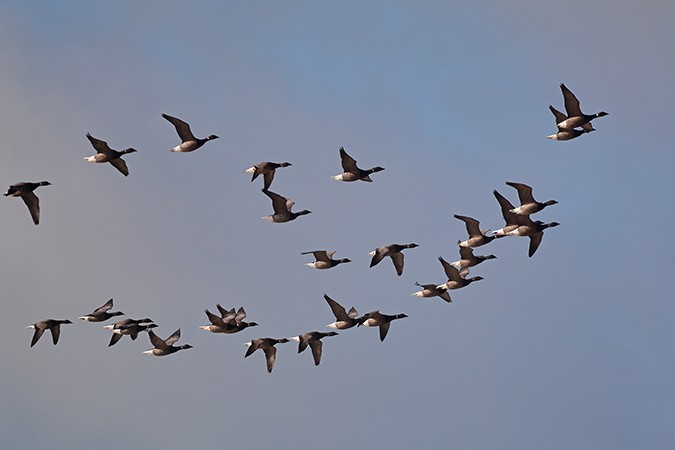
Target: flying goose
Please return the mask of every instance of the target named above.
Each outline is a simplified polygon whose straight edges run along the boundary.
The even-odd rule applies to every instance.
[[[84,316],[79,317],[80,319],[91,322],[101,322],[109,319],[114,316],[123,315],[124,313],[120,311],[110,312],[109,311],[113,306],[113,299],[111,299],[100,307],[96,309],[91,313]]]
[[[541,211],[546,207],[559,203],[555,200],[549,200],[545,202],[539,202],[534,199],[532,192],[532,188],[526,184],[514,182],[506,182],[506,184],[516,189],[518,193],[520,204],[520,206],[509,211],[519,215],[529,215]]]
[[[564,105],[568,118],[558,123],[557,124],[560,129],[573,129],[579,127],[581,127],[584,131],[589,132],[594,130],[590,122],[596,118],[608,115],[609,114],[603,111],[589,115],[582,113],[578,98],[563,84],[559,84],[564,98]]]
[[[347,154],[343,147],[339,149],[341,160],[341,164],[344,172],[331,178],[337,181],[343,181],[348,182],[360,180],[368,182],[373,182],[369,175],[373,173],[385,170],[383,167],[377,166],[367,170],[360,169],[357,165],[356,160]]]
[[[138,151],[132,147],[121,151],[117,151],[109,147],[107,143],[94,137],[89,133],[85,136],[88,138],[94,148],[97,152],[95,155],[83,158],[85,161],[95,163],[103,163],[108,162],[126,177],[130,174],[126,163],[121,157],[125,154],[136,152]]]
[[[419,246],[414,243],[408,244],[392,244],[380,247],[368,254],[372,257],[370,264],[371,268],[378,264],[381,260],[387,256],[391,258],[398,276],[401,276],[403,272],[404,262],[404,257],[402,250],[409,248],[415,248]]]
[[[181,144],[171,149],[172,152],[191,152],[198,149],[208,141],[218,139],[218,136],[214,135],[209,135],[208,137],[201,139],[196,138],[191,132],[189,124],[175,117],[170,116],[166,114],[162,114],[162,117],[169,121],[175,128],[182,142]]]
[[[274,211],[273,215],[264,216],[263,219],[273,222],[280,223],[288,222],[296,219],[297,217],[311,213],[309,210],[304,210],[297,212],[291,212],[291,209],[295,202],[271,191],[263,189],[262,192],[272,200],[272,204]]]
[[[414,293],[410,296],[414,296],[426,298],[437,296],[449,303],[452,301],[450,296],[447,291],[447,289],[444,285],[428,284],[420,284],[415,281],[415,285],[423,289]]]
[[[304,352],[308,345],[311,349],[315,365],[319,366],[322,354],[322,345],[321,339],[325,337],[338,335],[338,332],[323,332],[313,331],[289,338],[291,340],[299,342],[298,347],[298,353]]]
[[[155,322],[151,319],[147,318],[141,319],[137,319],[127,318],[114,323],[114,324],[105,325],[103,328],[107,329],[112,330],[124,327],[128,325],[135,324],[143,324]]]
[[[353,307],[350,308],[349,312],[346,312],[344,307],[343,307],[336,301],[331,298],[326,294],[322,295],[331,309],[336,319],[336,321],[330,324],[326,325],[326,327],[341,330],[351,328],[359,324],[360,320],[361,319],[357,318],[358,314],[357,310]]]
[[[347,263],[352,261],[347,258],[338,259],[338,260],[331,258],[336,251],[316,250],[314,251],[302,252],[303,255],[308,254],[312,254],[317,261],[309,263],[304,264],[312,268],[321,269],[328,269],[336,266],[342,263]]]
[[[19,182],[10,186],[8,190],[3,196],[21,197],[28,208],[35,225],[39,225],[40,213],[39,200],[33,191],[38,187],[51,185],[51,183],[47,181],[43,181],[39,182]]]
[[[279,163],[269,162],[261,162],[256,164],[245,171],[245,173],[249,173],[252,174],[251,182],[255,180],[259,175],[264,175],[264,190],[268,190],[270,187],[275,175],[276,168],[291,166],[293,164],[286,162]]]
[[[460,247],[459,250],[460,255],[460,259],[451,263],[450,264],[460,270],[469,268],[477,265],[483,262],[483,261],[496,258],[496,256],[491,254],[483,256],[484,255],[474,255],[472,248],[468,247]]]
[[[53,344],[55,345],[58,343],[60,335],[60,325],[65,324],[72,324],[71,320],[65,319],[66,320],[49,319],[45,319],[47,320],[40,321],[26,327],[26,329],[33,329],[34,331],[30,347],[32,347],[35,345],[46,330],[49,329],[52,335]]]
[[[483,231],[480,230],[478,221],[470,217],[458,215],[454,215],[455,218],[464,222],[466,226],[466,229],[469,235],[468,239],[464,241],[458,241],[458,245],[461,247],[470,247],[472,248],[484,245],[488,243],[494,239],[494,236],[485,235]]]
[[[363,315],[358,326],[375,327],[379,327],[380,340],[384,341],[388,332],[390,325],[393,320],[409,317],[405,314],[387,315],[383,314],[378,311],[374,311]]]
[[[236,313],[222,309],[217,305],[223,315],[220,317],[212,313],[208,309],[204,310],[211,324],[209,325],[200,326],[199,328],[214,333],[234,334],[250,327],[259,325],[254,322],[244,322],[243,320],[246,316],[245,311],[241,307],[238,313]]]
[[[266,360],[266,364],[268,373],[271,373],[275,363],[276,355],[276,344],[289,342],[289,339],[285,338],[276,339],[272,338],[257,338],[245,344],[248,348],[245,354],[245,358],[249,356],[259,349],[262,349],[265,354]]]
[[[533,221],[527,216],[518,216],[523,218],[520,226],[506,233],[506,236],[526,236],[530,238],[529,250],[528,251],[528,256],[532,257],[535,253],[543,238],[543,231],[548,228],[557,227],[555,226],[561,225],[557,222],[545,223],[541,221]]]
[[[483,278],[479,276],[475,276],[470,278],[466,278],[462,275],[468,273],[468,269],[466,272],[460,273],[460,271],[441,257],[438,258],[442,266],[448,279],[446,283],[437,287],[444,287],[449,290],[459,289],[469,285],[473,282],[482,280]]]
[[[111,329],[112,335],[108,347],[115,345],[124,335],[128,335],[132,340],[136,340],[140,332],[145,331],[149,331],[150,329],[158,327],[158,325],[151,323],[128,323],[130,324],[121,325],[116,328],[113,325]]]
[[[172,345],[180,339],[180,327],[164,341],[156,335],[152,330],[148,330],[148,333],[151,343],[155,347],[142,353],[156,356],[163,356],[172,354],[184,349],[194,348],[188,344],[177,346]]]

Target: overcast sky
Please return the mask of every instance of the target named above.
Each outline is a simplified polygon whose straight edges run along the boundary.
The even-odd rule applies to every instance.
[[[0,9],[2,183],[49,180],[53,185],[39,188],[41,223],[36,228],[20,199],[2,197],[0,278],[4,309],[0,330],[0,436],[3,448],[118,449],[122,448],[465,449],[669,449],[675,441],[675,311],[671,286],[675,249],[668,227],[675,221],[672,141],[675,5],[670,1],[527,1],[454,3],[450,2],[168,2],[7,2]],[[527,258],[527,238],[505,238],[475,250],[498,257],[471,270],[485,279],[452,293],[453,302],[411,297],[415,284],[445,282],[438,258],[458,259],[456,242],[467,235],[454,213],[476,217],[484,229],[504,226],[493,189],[517,204],[517,194],[505,181],[529,183],[537,199],[559,201],[535,217],[562,224],[547,231],[536,256]],[[325,340],[322,364],[315,368],[309,352],[297,355],[297,343],[279,344],[275,372],[268,374],[260,352],[244,360],[245,342],[258,337],[285,337],[320,329],[334,320],[322,294],[361,312],[405,313],[410,317],[394,322],[383,344],[374,329],[353,328]],[[141,353],[151,347],[146,335],[107,348],[110,335],[101,325],[76,319],[111,299],[129,317],[152,317],[163,339],[179,327],[193,349],[158,359]],[[593,124],[598,131],[564,143],[544,139],[556,129],[548,104],[564,109],[559,84],[564,82],[579,98],[584,113],[609,112]],[[313,211],[291,223],[273,224],[260,219],[272,212],[271,202],[243,170],[260,161],[292,162],[278,171],[271,189],[296,201],[295,209]],[[259,326],[234,335],[215,335],[199,329],[217,302],[228,308],[242,306]],[[82,158],[93,154],[87,131],[119,150],[133,146],[138,152],[125,156],[131,174],[126,178],[108,164],[88,164]],[[179,139],[161,112],[187,120],[196,136],[220,135],[192,154],[169,153]],[[338,150],[343,145],[362,167],[385,166],[369,183],[338,183],[329,178],[341,172]],[[398,278],[389,259],[369,270],[370,250],[391,242],[420,244],[406,252],[405,272]],[[27,325],[46,318],[70,318],[56,347],[47,335],[32,349]],[[328,249],[354,261],[324,272],[305,267],[312,249]]]

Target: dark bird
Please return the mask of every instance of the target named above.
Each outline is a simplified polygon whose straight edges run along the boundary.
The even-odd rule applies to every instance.
[[[155,347],[142,353],[157,356],[163,356],[172,354],[181,350],[193,348],[191,345],[187,344],[176,346],[172,345],[180,339],[180,329],[178,329],[165,340],[163,340],[156,335],[152,330],[148,330],[148,333],[151,343]]]
[[[496,256],[491,254],[489,255],[474,255],[472,248],[468,247],[460,247],[459,250],[460,255],[460,259],[451,263],[450,264],[457,268],[460,272],[465,269],[475,266],[487,260],[496,258]]]
[[[125,176],[129,176],[129,171],[126,162],[120,157],[129,153],[137,152],[137,150],[133,148],[128,148],[121,151],[117,151],[110,148],[106,142],[93,137],[88,132],[86,136],[88,138],[94,148],[97,152],[95,155],[83,158],[85,161],[95,163],[103,163],[108,162]]]
[[[596,118],[608,115],[609,114],[603,111],[590,115],[582,113],[578,98],[563,84],[559,84],[564,98],[564,105],[568,118],[557,124],[560,129],[572,129],[580,127],[587,132],[594,130],[590,122]]]
[[[387,315],[383,314],[378,311],[373,311],[362,316],[359,326],[374,327],[379,327],[380,340],[384,341],[389,330],[391,322],[394,320],[409,317],[405,314]]]
[[[520,215],[529,215],[541,211],[546,207],[559,203],[555,200],[549,200],[545,202],[539,202],[534,199],[531,187],[525,184],[514,182],[506,182],[506,184],[516,189],[518,193],[520,204],[520,206],[511,210],[510,212]]]
[[[171,149],[172,152],[191,152],[198,149],[208,141],[218,139],[218,136],[214,135],[209,135],[208,137],[201,139],[196,138],[191,132],[189,124],[175,117],[170,116],[166,114],[162,114],[162,117],[169,121],[175,128],[182,142],[181,144]]]
[[[285,338],[276,339],[272,338],[258,338],[244,344],[249,347],[248,348],[245,354],[245,358],[249,356],[259,349],[262,349],[266,358],[266,364],[268,373],[271,373],[275,363],[276,355],[276,344],[289,342],[289,339]]]
[[[430,284],[420,284],[415,281],[415,285],[422,288],[420,291],[415,292],[410,296],[414,296],[428,298],[432,297],[437,296],[449,303],[452,301],[450,296],[447,291],[446,287],[442,285]]]
[[[114,316],[123,315],[124,313],[120,311],[110,312],[109,311],[113,306],[113,299],[111,299],[100,307],[96,309],[91,313],[84,316],[79,317],[80,319],[91,322],[101,322],[109,319]]]
[[[299,342],[298,347],[298,353],[304,352],[308,345],[311,349],[315,365],[319,366],[322,354],[322,345],[321,339],[325,337],[338,335],[337,332],[324,332],[313,331],[289,338],[291,340]]]
[[[233,308],[231,311],[226,310],[219,305],[216,305],[221,313],[221,316],[211,313],[207,308],[205,312],[211,324],[207,325],[201,326],[199,328],[210,332],[217,333],[233,334],[242,331],[246,328],[259,325],[255,322],[244,322],[243,320],[246,316],[245,309],[241,308],[235,313]]]
[[[369,182],[373,182],[369,175],[373,173],[385,170],[383,167],[377,166],[367,170],[360,169],[357,165],[356,160],[347,154],[342,146],[339,150],[341,159],[341,164],[343,169],[343,173],[332,177],[335,180],[348,182],[360,180]]]
[[[47,181],[43,181],[39,182],[21,182],[11,185],[8,190],[3,196],[21,197],[28,208],[35,225],[39,225],[40,213],[39,198],[32,192],[38,187],[51,185],[51,183]]]
[[[110,341],[108,345],[109,347],[115,345],[123,336],[128,335],[132,340],[136,340],[139,334],[144,331],[149,331],[150,329],[158,327],[158,325],[151,323],[129,323],[127,324],[118,326],[116,329],[114,325],[111,326],[112,335]]]
[[[533,221],[527,216],[518,216],[522,218],[518,227],[506,233],[506,236],[526,236],[530,238],[528,254],[529,258],[533,256],[541,243],[543,236],[543,231],[548,228],[557,227],[555,226],[561,225],[557,222],[545,223],[541,221]]]
[[[264,175],[264,191],[269,189],[274,178],[275,174],[277,168],[290,166],[293,164],[286,162],[279,163],[269,162],[261,162],[256,164],[245,171],[245,173],[249,173],[252,174],[251,182],[255,180],[259,175]]]
[[[47,320],[40,321],[26,327],[28,329],[33,329],[34,331],[30,347],[32,347],[35,345],[46,330],[49,329],[52,335],[53,344],[55,345],[58,343],[60,335],[60,326],[63,324],[71,324],[72,322],[67,319],[63,320],[49,319],[45,319]]]
[[[276,193],[264,189],[261,191],[272,200],[272,204],[274,211],[273,215],[264,216],[263,219],[271,222],[282,223],[291,221],[302,215],[306,215],[312,212],[308,210],[304,210],[297,212],[291,212],[291,209],[295,202]]]
[[[444,287],[449,290],[459,289],[469,285],[473,282],[482,280],[483,278],[479,276],[475,276],[470,278],[465,278],[462,273],[459,272],[457,268],[450,264],[441,257],[438,258],[442,266],[448,279],[448,281],[444,284],[438,287]],[[468,273],[467,269],[464,273]]]
[[[413,242],[409,244],[392,244],[379,247],[368,255],[372,256],[370,266],[371,268],[378,264],[382,259],[388,256],[391,258],[398,276],[402,276],[404,265],[404,257],[402,250],[409,248],[415,248],[419,246]]]
[[[317,261],[309,263],[304,264],[312,268],[321,269],[328,269],[336,266],[342,263],[347,263],[352,261],[347,258],[338,259],[338,260],[331,258],[336,251],[314,250],[316,251],[303,252],[300,254],[312,254]]]
[[[358,314],[357,310],[352,306],[348,312],[337,302],[324,293],[324,297],[337,321],[327,325],[325,327],[341,330],[351,328],[359,324],[361,319],[357,318]]]
[[[484,232],[480,230],[479,221],[467,216],[454,215],[455,218],[464,222],[469,236],[467,240],[456,243],[461,247],[470,247],[472,248],[484,245],[488,243],[494,239],[494,236],[485,235]]]

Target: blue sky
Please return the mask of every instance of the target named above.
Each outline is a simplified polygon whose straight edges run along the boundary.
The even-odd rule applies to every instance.
[[[240,448],[325,448],[598,449],[671,448],[675,435],[672,427],[675,362],[674,307],[668,293],[675,249],[667,227],[673,222],[672,81],[675,6],[670,2],[538,2],[477,2],[464,6],[443,2],[127,2],[103,3],[56,1],[34,4],[10,1],[0,9],[2,165],[2,183],[49,180],[53,185],[40,188],[42,223],[35,227],[20,199],[2,198],[2,281],[5,311],[0,329],[1,376],[0,431],[4,448],[187,448],[223,445]],[[476,217],[486,229],[504,225],[492,189],[517,202],[516,192],[505,181],[527,182],[538,200],[558,200],[537,218],[562,224],[548,231],[535,257],[528,259],[526,238],[500,239],[476,251],[498,257],[471,270],[485,279],[453,294],[453,303],[411,297],[415,283],[444,282],[438,255],[452,262],[466,230],[453,214]],[[244,359],[244,342],[262,336],[283,337],[323,328],[333,320],[322,293],[362,312],[406,313],[409,317],[395,322],[383,344],[374,329],[349,329],[326,341],[319,368],[292,343],[279,345],[275,371],[269,376],[260,353]],[[161,359],[141,354],[151,346],[145,336],[107,348],[109,334],[101,325],[76,320],[111,298],[129,317],[153,317],[163,338],[180,327],[183,341],[195,348]],[[259,218],[272,212],[269,200],[243,171],[258,161],[290,161],[293,165],[278,171],[272,188],[313,213],[288,224],[271,224]],[[556,129],[547,105],[562,109],[561,81],[576,93],[585,112],[608,111],[609,115],[594,122],[597,131],[567,143],[545,140]],[[229,337],[199,331],[215,304],[243,307],[260,326]],[[87,131],[118,149],[133,147],[127,179],[110,166],[84,163],[91,152]],[[178,138],[161,112],[184,118],[197,136],[221,136],[192,154],[170,154]],[[384,166],[371,183],[336,183],[329,178],[340,172],[338,148],[342,146],[364,167]],[[404,275],[397,278],[389,260],[369,270],[368,251],[392,242],[420,244],[407,252]],[[48,317],[72,319],[56,348],[44,337],[32,350],[26,325]],[[302,251],[330,249],[354,261],[327,271],[311,270]]]

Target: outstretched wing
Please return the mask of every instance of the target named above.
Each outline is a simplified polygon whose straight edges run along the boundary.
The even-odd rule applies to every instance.
[[[341,164],[345,172],[357,172],[358,170],[355,160],[350,156],[346,152],[342,146],[339,150],[341,159]]]
[[[162,114],[162,117],[169,121],[169,122],[173,124],[180,138],[184,142],[189,141],[196,140],[195,136],[191,132],[189,124],[175,117],[170,116],[166,114]]]
[[[109,299],[105,304],[98,308],[94,310],[93,314],[98,314],[109,311],[113,306],[113,299]]]
[[[535,203],[532,192],[532,188],[526,184],[514,182],[506,182],[506,184],[516,189],[518,193],[519,198],[521,205],[531,203]]]
[[[123,159],[118,157],[118,158],[109,161],[109,163],[125,176],[129,176],[129,171],[126,163]]]
[[[40,213],[39,200],[37,196],[32,192],[26,192],[20,196],[28,208],[33,221],[35,225],[39,224]]]
[[[579,101],[575,95],[563,84],[560,85],[564,99],[564,104],[568,117],[584,116],[580,109]]]
[[[87,133],[86,137],[87,137],[90,142],[95,150],[100,153],[108,154],[112,154],[112,150],[105,141],[100,140],[92,136],[91,134]]]
[[[287,204],[287,199],[279,194],[267,190],[263,190],[263,194],[264,193],[272,200],[272,204],[275,214],[288,214],[290,210]]]
[[[478,236],[482,234],[479,227],[479,221],[470,217],[457,215],[454,215],[455,218],[461,220],[465,222],[467,233],[468,231],[469,236]]]

